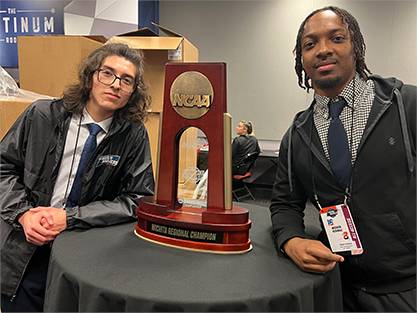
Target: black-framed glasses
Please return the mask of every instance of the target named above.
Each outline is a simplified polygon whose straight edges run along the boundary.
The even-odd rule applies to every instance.
[[[105,85],[110,86],[118,79],[120,83],[120,89],[126,92],[132,92],[136,86],[135,79],[129,76],[124,77],[120,77],[114,74],[111,70],[107,69],[97,69],[98,76],[97,77],[99,82],[100,82]]]

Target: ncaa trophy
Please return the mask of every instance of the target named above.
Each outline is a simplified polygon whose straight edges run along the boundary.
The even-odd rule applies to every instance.
[[[155,196],[142,197],[138,202],[138,206],[136,210],[138,222],[135,226],[135,234],[146,240],[165,245],[196,251],[229,254],[244,253],[250,251],[252,247],[249,237],[250,222],[248,210],[234,205],[232,201],[231,150],[231,117],[226,108],[226,63],[166,63],[164,101],[160,134],[156,191]],[[189,127],[196,127],[206,134],[210,149],[208,156],[208,187],[206,208],[196,207],[180,203],[178,199],[179,144],[182,133]]]

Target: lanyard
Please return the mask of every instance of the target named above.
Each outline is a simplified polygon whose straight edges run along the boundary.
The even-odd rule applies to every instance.
[[[64,196],[63,201],[63,207],[65,207],[67,200],[68,191],[69,185],[71,179],[71,175],[73,170],[74,163],[77,147],[79,139],[80,129],[81,127],[81,123],[83,115],[81,114],[79,119],[77,132],[75,145],[74,150],[72,157],[70,170],[69,171],[68,178],[67,182]],[[68,132],[67,135],[68,137]]]

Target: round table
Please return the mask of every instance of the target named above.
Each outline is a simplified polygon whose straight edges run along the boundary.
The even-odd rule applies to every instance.
[[[303,272],[296,267],[291,260],[277,253],[272,240],[270,216],[268,208],[247,204],[252,222],[252,227],[250,232],[253,248],[249,253],[237,255],[223,255],[188,251],[154,244],[138,238],[134,233],[134,223],[122,224],[109,227],[67,231],[58,236],[53,245],[48,276],[45,304],[45,311],[173,311],[342,311],[342,301],[339,272],[338,268],[326,274],[311,274]]]

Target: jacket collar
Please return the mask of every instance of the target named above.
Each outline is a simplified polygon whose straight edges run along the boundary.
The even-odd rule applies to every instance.
[[[107,136],[107,137],[111,136],[116,133],[119,133],[124,131],[129,127],[131,122],[125,120],[121,118],[117,115],[114,116],[114,117],[108,133]]]
[[[372,123],[374,119],[378,119],[380,117],[381,111],[385,111],[386,108],[392,103],[394,95],[394,90],[402,87],[403,83],[399,80],[395,78],[383,78],[377,75],[372,75],[368,78],[374,80],[375,90],[375,97],[369,119]],[[298,129],[307,131],[308,127],[306,127],[307,122],[312,118],[313,110],[316,100],[314,99],[307,110],[298,113],[294,120],[294,124],[296,127]],[[368,124],[366,128],[371,124],[368,120]]]
[[[403,86],[403,82],[397,79],[392,77],[390,78],[382,78],[381,76],[377,75],[372,75],[368,78],[374,81],[375,89],[375,97],[379,98],[381,102],[387,104],[391,103],[394,97],[394,91],[395,89],[399,89]]]
[[[375,89],[375,97],[381,105],[390,105],[393,99],[394,95],[394,90],[402,88],[403,82],[395,78],[383,78],[378,75],[372,75],[367,79],[371,79],[374,81]],[[313,110],[316,100],[314,99],[308,109],[297,114],[294,120],[294,123],[297,128],[302,127],[308,120],[312,115]],[[374,103],[375,105],[375,98]]]
[[[292,177],[292,167],[291,163],[292,157],[292,135],[294,127],[306,145],[310,147],[313,154],[326,169],[331,173],[330,165],[325,156],[320,140],[315,140],[313,122],[313,110],[315,103],[314,99],[307,110],[299,112],[295,117],[292,125],[289,130],[289,145],[287,153],[287,158],[289,161],[288,177],[291,191],[293,190]],[[395,78],[391,78],[385,79],[376,75],[368,77],[374,81],[375,89],[375,96],[367,124],[358,149],[358,156],[360,151],[360,150],[367,138],[381,117],[394,100],[393,99],[394,95],[397,94],[396,98],[400,97],[398,90],[402,87],[403,83]],[[410,171],[414,171],[414,168],[409,165]]]
[[[59,124],[60,124],[64,123],[67,118],[70,117],[71,117],[71,113],[66,110],[65,108],[63,99],[56,99],[52,101],[51,105],[51,109],[53,114],[50,116]]]
[[[67,123],[71,117],[73,113],[66,111],[64,104],[63,99],[55,99],[52,104],[52,109],[55,113],[51,115],[54,118],[58,125],[62,125]],[[123,131],[129,127],[130,122],[125,120],[121,118],[116,114],[115,114],[108,133],[107,137],[119,132]]]
[[[373,101],[372,107],[365,130],[358,148],[358,155],[361,148],[371,132],[382,116],[392,103],[394,95],[394,90],[402,87],[403,83],[399,80],[395,78],[391,78],[385,79],[377,75],[373,75],[368,78],[374,80],[375,90],[375,97]],[[313,112],[316,100],[314,99],[307,110],[298,113],[295,118],[293,124],[306,144],[311,146],[312,152],[322,164],[326,168],[331,172],[330,166],[325,156],[320,140],[311,140],[315,134],[311,133],[314,128],[311,123],[313,123]]]

